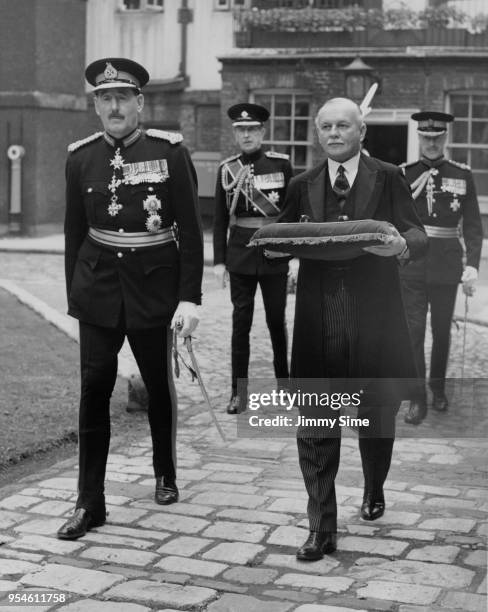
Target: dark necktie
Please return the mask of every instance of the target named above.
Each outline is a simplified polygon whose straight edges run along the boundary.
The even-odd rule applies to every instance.
[[[346,176],[345,175],[345,170],[343,166],[339,165],[337,172],[336,178],[333,187],[333,192],[337,195],[339,199],[346,200],[347,196],[350,191],[350,186]]]

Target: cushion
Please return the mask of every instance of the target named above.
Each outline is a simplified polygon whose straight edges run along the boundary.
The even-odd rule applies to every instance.
[[[338,260],[355,258],[367,254],[363,247],[390,243],[396,230],[389,222],[368,219],[359,220],[317,223],[313,222],[297,223],[273,223],[260,228],[252,237],[249,246],[261,246],[267,250],[274,251],[300,258],[324,260]]]

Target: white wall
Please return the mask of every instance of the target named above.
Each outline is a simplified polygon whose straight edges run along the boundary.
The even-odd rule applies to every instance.
[[[168,79],[176,76],[179,70],[181,47],[181,25],[177,23],[177,11],[181,4],[180,0],[166,0],[164,12],[150,11],[122,11],[118,8],[121,4],[119,0],[87,0],[87,63],[103,57],[114,56],[128,57],[143,64],[150,74],[152,80]],[[216,60],[217,56],[232,49],[233,40],[231,11],[214,11],[214,0],[190,0],[189,6],[194,12],[193,22],[188,25],[187,44],[187,73],[190,78],[190,89],[217,89],[221,88],[220,63]]]

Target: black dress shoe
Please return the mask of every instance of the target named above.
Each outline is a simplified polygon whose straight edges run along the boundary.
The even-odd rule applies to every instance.
[[[408,411],[404,418],[405,423],[416,425],[420,424],[423,421],[427,414],[427,406],[425,402],[411,401],[409,407]]]
[[[385,504],[384,500],[380,500],[368,497],[363,501],[361,506],[360,515],[362,519],[372,521],[377,519],[384,515],[385,508]]]
[[[230,400],[226,410],[228,414],[238,414],[244,412],[246,408],[247,399],[246,396],[240,395],[233,395]]]
[[[327,532],[317,532],[311,531],[306,541],[296,552],[296,557],[298,560],[309,561],[313,561],[322,559],[324,555],[333,553],[337,548],[337,537],[335,533]]]
[[[439,412],[443,412],[447,411],[448,405],[448,400],[444,392],[433,392],[432,409]]]
[[[155,499],[155,503],[162,505],[169,505],[178,502],[179,498],[179,493],[175,482],[170,482],[166,481],[163,477],[156,478]]]
[[[68,519],[57,532],[57,536],[59,539],[72,540],[79,538],[85,535],[91,528],[101,526],[104,524],[106,519],[105,514],[96,517],[89,511],[83,508],[77,508],[74,513],[73,516]]]

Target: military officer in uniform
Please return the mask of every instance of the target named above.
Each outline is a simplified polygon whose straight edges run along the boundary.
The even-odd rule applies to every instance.
[[[216,184],[214,232],[214,271],[220,285],[225,286],[225,275],[229,272],[231,296],[233,308],[231,352],[232,366],[232,389],[230,402],[227,408],[228,414],[235,414],[245,409],[247,398],[247,389],[245,383],[238,390],[238,379],[247,380],[250,350],[249,337],[252,321],[256,288],[260,284],[274,355],[274,371],[279,384],[286,384],[289,374],[287,358],[287,338],[285,316],[288,264],[287,260],[267,259],[261,249],[249,248],[247,244],[254,233],[262,226],[275,220],[283,204],[287,186],[292,174],[292,169],[287,155],[263,150],[262,145],[265,131],[264,124],[269,117],[268,109],[256,104],[241,103],[230,107],[227,113],[232,122],[235,140],[241,152],[223,161],[220,166]]]
[[[432,335],[433,339],[431,356],[429,385],[433,394],[432,409],[442,412],[448,408],[448,400],[445,393],[445,381],[450,339],[450,328],[455,304],[458,282],[462,282],[465,295],[472,296],[477,278],[482,246],[482,227],[479,208],[472,173],[467,165],[446,159],[444,155],[448,126],[455,118],[450,114],[431,111],[423,111],[411,115],[418,123],[421,158],[415,162],[402,165],[406,178],[410,185],[418,213],[425,227],[429,242],[429,248],[426,256],[401,268],[402,288],[420,382],[415,400],[411,402],[405,418],[406,423],[419,424],[427,415],[427,398],[425,386],[426,370],[424,347],[427,311],[430,305]],[[460,225],[466,249],[466,262],[463,270],[463,250],[459,237]]]
[[[79,320],[81,376],[81,393],[79,423],[79,469],[78,496],[74,515],[57,531],[60,539],[73,539],[83,536],[90,528],[103,524],[106,517],[104,482],[110,435],[109,403],[117,373],[117,355],[127,335],[148,393],[148,414],[153,446],[153,466],[156,479],[155,501],[161,505],[177,502],[175,450],[176,407],[168,352],[171,346],[170,324],[182,336],[190,335],[198,322],[197,306],[200,302],[203,265],[203,242],[197,203],[196,175],[187,149],[181,143],[182,135],[156,130],[144,130],[139,127],[139,117],[144,101],[141,89],[149,79],[147,71],[138,63],[122,58],[108,58],[91,63],[84,72],[88,81],[94,88],[94,105],[104,130],[70,145],[66,169],[65,266],[69,314]]]

